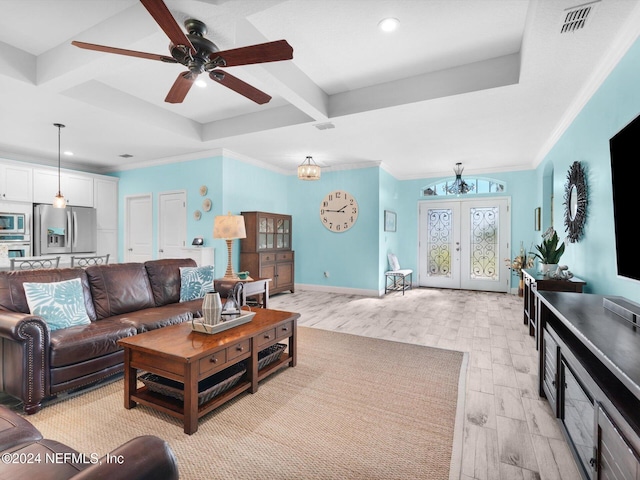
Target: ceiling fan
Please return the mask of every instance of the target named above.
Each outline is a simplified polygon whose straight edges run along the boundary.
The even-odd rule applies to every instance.
[[[178,63],[187,67],[188,71],[182,73],[178,76],[165,99],[169,103],[182,103],[191,87],[199,75],[207,72],[211,79],[259,104],[270,102],[271,96],[219,68],[287,60],[293,59],[293,50],[286,40],[275,41],[222,51],[211,41],[204,37],[207,32],[207,27],[203,22],[193,19],[186,20],[184,24],[188,34],[184,33],[162,0],[140,0],[171,41],[169,46],[170,56],[136,51],[76,41],[71,43],[80,48],[160,61],[168,63]]]

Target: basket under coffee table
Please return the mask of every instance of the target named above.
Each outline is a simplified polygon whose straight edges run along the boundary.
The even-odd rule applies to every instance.
[[[257,393],[259,381],[283,367],[288,366],[295,367],[297,358],[296,336],[298,313],[264,309],[256,309],[256,314],[251,322],[211,335],[193,331],[190,322],[160,328],[120,340],[119,344],[124,348],[124,378],[125,382],[124,405],[128,410],[139,404],[146,405],[183,420],[185,433],[192,434],[198,430],[198,419],[238,395],[246,391]],[[232,386],[218,395],[200,402],[198,383],[243,361],[246,366],[246,373]],[[138,387],[138,370],[184,384],[183,399],[175,398],[152,390],[145,386]],[[259,353],[275,350],[274,345],[287,340],[287,351],[280,354],[278,359],[261,368]]]

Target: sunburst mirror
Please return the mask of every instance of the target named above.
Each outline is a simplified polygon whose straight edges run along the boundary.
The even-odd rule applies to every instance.
[[[585,172],[580,162],[575,161],[569,169],[565,186],[564,201],[565,211],[564,222],[568,240],[573,243],[578,242],[583,234],[586,219],[587,201],[587,188]]]

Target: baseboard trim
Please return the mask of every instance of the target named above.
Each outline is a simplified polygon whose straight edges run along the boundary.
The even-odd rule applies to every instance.
[[[374,297],[379,297],[384,294],[384,290],[380,291],[365,289],[361,289],[345,287],[331,286],[316,285],[308,284],[296,284],[295,289],[328,293],[338,293],[343,294],[367,296]]]

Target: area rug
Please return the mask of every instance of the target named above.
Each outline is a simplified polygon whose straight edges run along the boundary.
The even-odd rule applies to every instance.
[[[197,433],[188,436],[177,419],[143,406],[128,410],[123,408],[123,383],[121,379],[68,400],[48,405],[36,414],[27,417],[45,436],[66,443],[82,453],[103,455],[136,435],[153,434],[166,439],[177,456],[181,479],[248,479],[427,479],[431,480],[458,478],[461,446],[461,416],[464,386],[459,383],[465,374],[466,358],[464,353],[304,327],[298,327],[298,366],[284,369],[261,383],[256,394],[245,393],[201,419]]]

